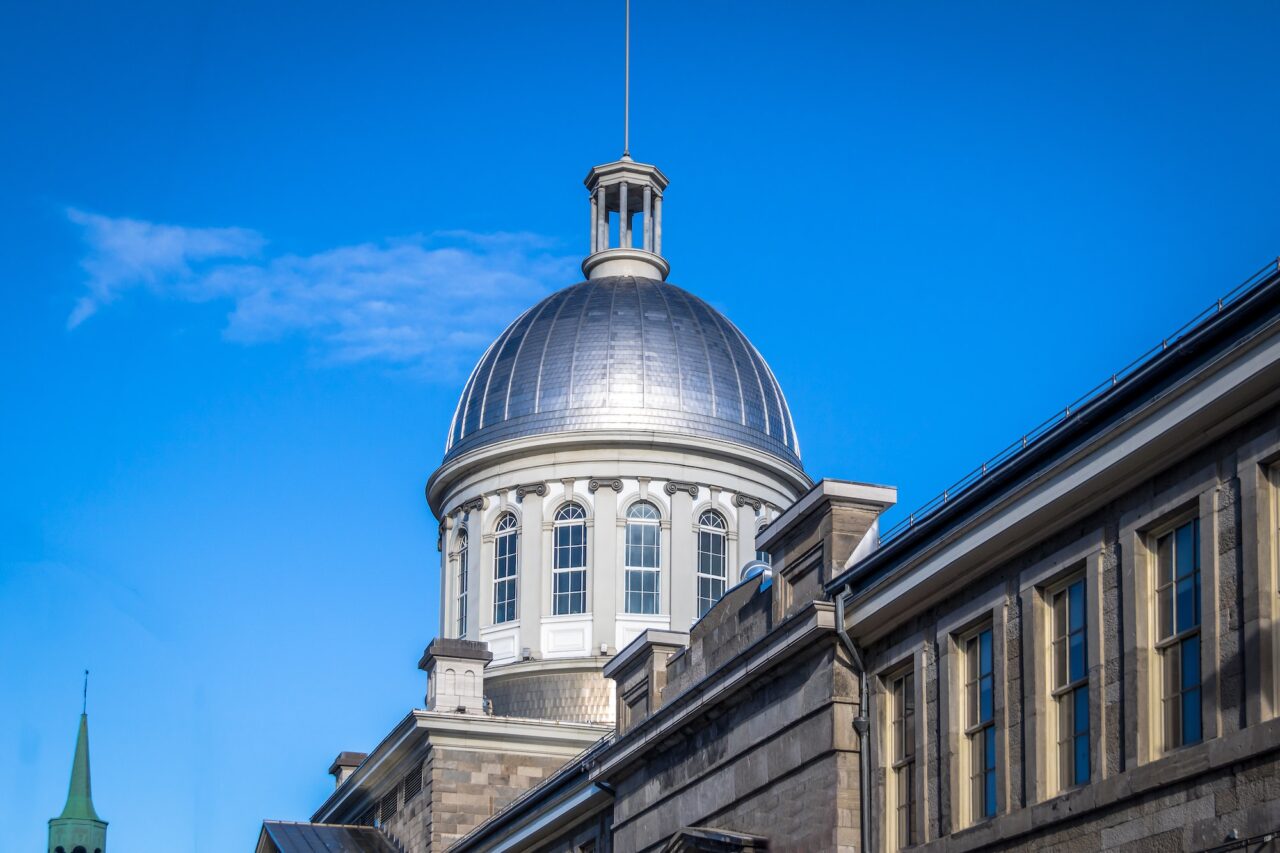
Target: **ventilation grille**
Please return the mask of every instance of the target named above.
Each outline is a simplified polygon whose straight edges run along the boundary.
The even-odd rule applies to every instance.
[[[406,804],[420,793],[422,788],[422,770],[421,766],[417,766],[406,775],[403,782],[403,799]]]
[[[389,820],[397,813],[398,807],[398,785],[385,795],[381,801],[381,823],[385,824]]]
[[[376,820],[377,804],[372,805],[357,819],[356,824],[363,826],[376,826]]]

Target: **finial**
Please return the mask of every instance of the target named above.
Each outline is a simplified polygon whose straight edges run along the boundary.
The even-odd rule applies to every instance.
[[[85,668],[84,673],[83,689],[82,698],[82,714],[87,714],[87,687],[89,674],[89,670]]]
[[[630,17],[630,0],[625,0],[624,49],[624,144],[623,159],[630,159],[629,150],[629,79],[630,29],[629,25]]]

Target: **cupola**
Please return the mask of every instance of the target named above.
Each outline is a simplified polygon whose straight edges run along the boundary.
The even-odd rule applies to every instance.
[[[662,197],[669,180],[656,166],[635,162],[625,152],[620,160],[592,168],[584,181],[590,195],[591,223],[590,253],[582,264],[583,273],[589,281],[612,276],[631,276],[665,281],[670,269],[669,263],[661,256],[662,234]]]

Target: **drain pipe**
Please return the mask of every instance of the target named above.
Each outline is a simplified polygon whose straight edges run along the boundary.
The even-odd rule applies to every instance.
[[[836,611],[836,627],[837,635],[850,655],[860,680],[860,698],[858,715],[852,723],[860,741],[860,790],[859,795],[860,813],[859,817],[861,846],[862,853],[869,851],[869,764],[870,732],[869,719],[866,712],[868,697],[868,679],[864,664],[856,645],[845,629],[845,597],[851,594],[851,587],[847,584],[835,597]]]

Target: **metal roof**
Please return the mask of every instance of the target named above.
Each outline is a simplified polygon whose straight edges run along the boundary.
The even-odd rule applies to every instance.
[[[271,842],[278,853],[399,853],[382,832],[374,827],[343,825],[303,823],[279,821],[264,821],[262,832],[264,837]]]
[[[464,388],[447,437],[445,461],[477,448],[515,438],[564,432],[639,430],[721,439],[761,450],[800,467],[798,438],[782,389],[759,352],[729,320],[701,299],[673,285],[653,279],[615,275],[580,283],[557,291],[518,317],[484,354]]]

